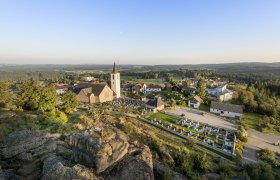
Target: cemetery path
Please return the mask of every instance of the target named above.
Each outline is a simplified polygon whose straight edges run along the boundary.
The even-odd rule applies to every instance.
[[[243,163],[254,162],[255,162],[258,160],[256,156],[258,150],[266,148],[272,150],[272,151],[280,153],[280,148],[279,146],[275,146],[274,143],[278,143],[276,142],[280,141],[280,136],[275,135],[271,134],[265,134],[260,132],[253,129],[249,129],[248,131],[249,135],[248,141],[244,146],[243,159]]]
[[[189,111],[187,108],[178,107],[176,106],[175,108],[170,110],[166,110],[166,112],[168,112],[173,113],[178,115],[185,114],[186,118],[199,122],[208,124],[213,126],[218,127],[234,130],[236,130],[236,125],[233,124],[218,117],[210,114],[208,113],[204,113],[204,115],[202,115],[199,113]]]

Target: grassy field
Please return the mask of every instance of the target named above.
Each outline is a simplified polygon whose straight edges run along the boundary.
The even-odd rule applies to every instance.
[[[242,118],[242,123],[246,125],[247,127],[257,130],[259,130],[256,125],[258,121],[259,120],[263,117],[262,116],[258,114],[252,113],[243,113]]]
[[[262,130],[262,132],[260,128],[258,128],[257,123],[263,116],[258,114],[252,113],[243,113],[242,122],[244,124],[248,127],[264,133],[279,135],[280,135],[280,132],[278,130],[279,127],[277,126],[271,125],[271,128],[267,128]]]
[[[138,79],[134,77],[128,76],[121,76],[121,80],[129,81],[133,83],[141,82],[143,83],[150,84],[154,84],[163,83],[162,79],[158,78],[160,79]]]
[[[150,115],[150,118],[154,119],[154,118],[158,120],[164,121],[170,123],[174,123],[175,125],[177,121],[178,122],[180,119],[180,118],[166,114],[160,113],[154,113]]]
[[[210,112],[210,106],[204,104],[200,104],[199,110],[207,112]]]

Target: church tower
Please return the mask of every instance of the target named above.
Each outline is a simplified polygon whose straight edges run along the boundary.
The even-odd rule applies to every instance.
[[[117,72],[117,70],[115,62],[114,63],[113,70],[111,74],[111,88],[116,94],[116,98],[119,98],[120,96],[120,73]]]

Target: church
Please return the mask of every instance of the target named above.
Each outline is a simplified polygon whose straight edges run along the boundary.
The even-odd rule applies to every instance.
[[[111,75],[111,84],[110,82],[111,87],[110,88],[108,84],[98,83],[94,84],[86,83],[81,83],[69,88],[69,89],[77,95],[77,98],[80,103],[92,104],[93,103],[101,103],[109,101],[111,101],[116,98],[120,98],[121,97],[120,88],[120,74],[117,70],[116,64],[114,62],[113,69]]]

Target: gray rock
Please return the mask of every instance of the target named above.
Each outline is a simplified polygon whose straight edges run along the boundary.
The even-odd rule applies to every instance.
[[[1,169],[0,167],[0,180],[13,180],[17,179],[16,171],[13,169]]]
[[[29,153],[24,152],[22,153],[21,153],[16,156],[18,160],[25,161],[29,162],[33,160],[32,155],[33,154]]]
[[[73,152],[73,160],[78,163],[86,166],[92,168],[94,168],[97,173],[103,172],[107,168],[121,159],[127,153],[129,145],[127,141],[127,136],[121,131],[115,128],[108,127],[104,131],[102,137],[99,133],[93,132],[95,133],[84,135],[86,134],[77,133],[70,135],[66,140],[72,148]]]
[[[154,179],[153,168],[152,159],[152,155],[148,147],[147,146],[143,146],[143,147],[136,149],[132,152],[131,153],[126,155],[123,159],[114,166],[110,168],[104,173],[105,179],[112,180],[126,179],[141,180],[152,180]]]
[[[44,160],[42,173],[45,174],[47,174],[50,169],[55,165],[53,164],[61,163],[63,165],[69,164],[70,163],[66,161],[63,157],[59,156],[52,156],[48,157],[48,158]]]
[[[5,159],[10,158],[17,155],[30,150],[35,149],[41,146],[50,140],[50,135],[47,133],[42,132],[26,131],[19,131],[21,132],[16,132],[12,133],[5,137],[1,137],[0,140],[0,159]]]
[[[97,180],[98,178],[94,175],[92,171],[84,166],[77,164],[75,166],[71,167],[66,166],[67,162],[67,161],[62,158],[62,157],[52,156],[54,157],[50,157],[44,161],[43,171],[43,175],[42,180],[70,180],[75,179],[88,180]]]

